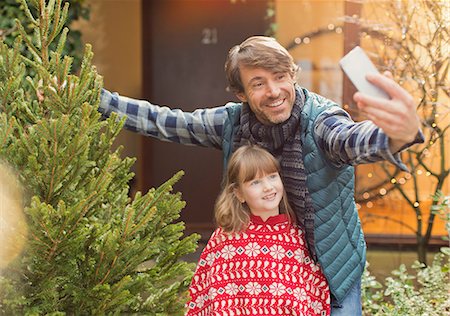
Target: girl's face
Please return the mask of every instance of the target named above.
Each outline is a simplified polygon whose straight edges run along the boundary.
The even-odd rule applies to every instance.
[[[284,188],[281,178],[278,172],[258,174],[254,179],[241,183],[238,189],[235,190],[235,194],[241,203],[246,203],[253,215],[260,216],[264,221],[268,218],[279,214],[279,205],[283,196]]]

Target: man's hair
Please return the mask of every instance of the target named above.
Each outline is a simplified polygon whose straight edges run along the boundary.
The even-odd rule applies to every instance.
[[[244,230],[248,225],[250,217],[250,210],[246,204],[240,202],[235,194],[235,189],[239,189],[242,184],[255,178],[261,175],[277,172],[281,174],[281,169],[277,160],[268,152],[264,149],[256,145],[246,145],[237,149],[231,157],[227,168],[227,172],[223,189],[216,201],[215,208],[215,219],[218,226],[222,228],[225,232],[238,232]],[[287,213],[289,221],[295,223],[295,216],[292,209],[288,203],[286,192],[283,189],[283,196],[280,203],[280,213]]]
[[[239,45],[232,47],[229,52],[225,65],[225,71],[228,83],[227,89],[231,92],[236,93],[244,92],[244,88],[241,80],[239,68],[242,66],[257,67],[273,72],[289,73],[294,78],[295,78],[298,68],[289,52],[273,38],[264,36],[254,36],[247,39]]]

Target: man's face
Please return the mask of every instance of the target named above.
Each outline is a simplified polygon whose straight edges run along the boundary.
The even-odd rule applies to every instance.
[[[236,95],[243,102],[247,102],[259,121],[266,125],[273,125],[281,123],[285,121],[290,117],[295,99],[295,95],[294,80],[288,72],[283,73],[271,72],[262,68],[240,66],[240,72],[241,80],[244,87],[244,92]]]

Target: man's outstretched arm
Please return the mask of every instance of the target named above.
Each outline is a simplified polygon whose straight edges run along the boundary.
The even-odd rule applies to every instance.
[[[154,137],[164,141],[176,142],[181,144],[220,148],[222,147],[222,128],[227,115],[225,106],[205,109],[198,109],[192,112],[185,112],[179,109],[172,109],[165,107],[152,104],[147,101],[134,99],[121,96],[116,93],[112,93],[104,89],[102,91],[99,109],[103,116],[109,117],[113,111],[121,117],[126,116],[125,128],[132,131],[148,136]]]

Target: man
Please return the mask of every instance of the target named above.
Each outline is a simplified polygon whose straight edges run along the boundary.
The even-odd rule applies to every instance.
[[[354,98],[360,110],[371,120],[355,123],[345,111],[331,101],[298,86],[295,81],[297,67],[288,51],[272,38],[254,35],[229,51],[225,67],[229,88],[242,103],[229,103],[221,107],[202,109],[187,113],[120,96],[103,90],[100,111],[107,116],[113,111],[127,116],[126,128],[167,141],[219,148],[223,151],[225,167],[230,153],[243,144],[256,143],[270,151],[280,162],[288,198],[305,231],[309,250],[313,258],[319,262],[328,281],[333,298],[332,305],[332,315],[361,315],[360,282],[365,263],[365,243],[354,200],[354,178],[353,165],[386,159],[406,171],[398,153],[414,143],[423,142],[420,124],[412,97],[389,78],[376,74],[367,79],[387,92],[391,99],[387,100],[356,93]]]

